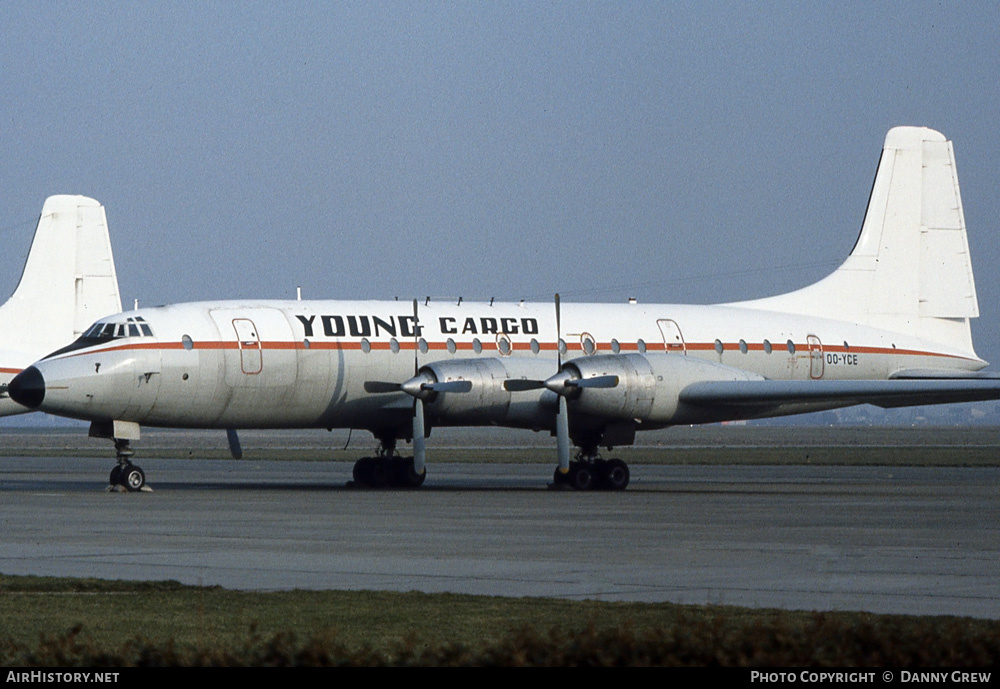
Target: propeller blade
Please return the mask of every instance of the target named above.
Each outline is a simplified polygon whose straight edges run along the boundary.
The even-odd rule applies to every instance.
[[[418,375],[419,371],[418,352],[419,354],[419,337],[418,314],[418,308],[417,299],[413,299],[413,318],[414,340],[414,376]]]
[[[423,474],[425,470],[425,440],[424,407],[423,400],[416,398],[414,405],[413,428],[413,440],[412,438],[414,470],[418,475]]]
[[[565,397],[560,395],[558,399],[558,411],[556,417],[558,468],[561,473],[565,474],[569,471],[570,451],[571,451],[570,444],[568,418],[567,401]]]
[[[574,379],[566,380],[564,385],[572,387],[583,388],[613,388],[617,386],[619,382],[619,377],[615,375],[604,375],[581,379]]]
[[[384,381],[365,381],[363,385],[365,392],[378,394],[396,392],[401,390],[401,385],[402,384]]]
[[[564,475],[568,474],[571,448],[569,434],[568,409],[567,400],[564,394],[558,394],[558,407],[556,417],[558,471]],[[557,345],[557,374],[543,383],[545,387],[552,389],[550,382],[562,372],[561,325],[561,318],[560,295],[556,293],[554,299],[556,315]]]
[[[422,388],[436,392],[449,392],[466,393],[472,391],[472,385],[471,381],[463,380],[456,380],[452,381],[438,382],[426,384]]]
[[[226,431],[229,448],[231,455],[234,459],[242,459],[243,455],[240,441],[236,429],[227,429]]]
[[[464,380],[444,381],[437,381],[433,373],[426,370],[399,385],[398,389],[412,396],[424,399],[428,397],[425,393],[438,392],[450,392],[465,393],[471,391],[472,387],[471,381]]]
[[[560,297],[557,292],[554,297],[557,335],[557,370],[561,370],[561,359],[562,353],[560,344],[561,342],[561,316]]]
[[[426,450],[425,435],[424,402],[422,393],[430,388],[424,387],[436,383],[433,374],[429,373],[421,374],[419,366],[419,331],[418,306],[417,299],[413,299],[414,358],[414,377],[402,384],[400,388],[414,397],[413,432],[412,444],[413,450],[413,464],[414,472],[418,475],[422,475],[425,471]]]
[[[523,379],[509,379],[504,381],[503,386],[508,392],[516,392],[536,390],[544,387],[544,381]]]

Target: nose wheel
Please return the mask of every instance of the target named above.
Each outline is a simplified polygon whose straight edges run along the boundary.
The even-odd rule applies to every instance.
[[[115,446],[118,465],[111,470],[109,478],[109,490],[123,490],[129,492],[138,492],[144,489],[149,490],[146,486],[145,474],[142,468],[132,463],[131,459],[133,452],[127,439],[115,439]]]

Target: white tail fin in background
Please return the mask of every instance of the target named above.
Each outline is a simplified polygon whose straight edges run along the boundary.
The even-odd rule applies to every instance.
[[[739,304],[745,307],[796,313],[849,321],[915,336],[974,352],[968,319],[979,316],[979,312],[952,143],[936,130],[916,127],[898,127],[888,131],[860,235],[851,255],[836,271],[823,280],[795,292]]]
[[[48,353],[73,341],[97,318],[122,311],[118,283],[104,208],[96,200],[81,196],[59,195],[46,198],[19,284],[10,299],[0,307],[0,415],[28,411],[6,398],[5,385],[14,374]]]

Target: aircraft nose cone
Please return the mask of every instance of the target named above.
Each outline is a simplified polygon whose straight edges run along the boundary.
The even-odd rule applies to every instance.
[[[20,373],[11,380],[8,387],[8,392],[11,398],[17,403],[32,409],[40,407],[45,395],[45,382],[41,373],[36,367],[31,366]]]

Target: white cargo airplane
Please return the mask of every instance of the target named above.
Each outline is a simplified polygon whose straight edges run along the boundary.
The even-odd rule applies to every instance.
[[[1000,381],[977,372],[987,364],[974,353],[968,322],[979,314],[952,146],[940,133],[925,128],[899,127],[888,132],[859,239],[849,258],[828,277],[804,289],[771,298],[712,306],[616,304],[552,304],[370,301],[238,301],[192,303],[142,309],[99,320],[73,344],[42,359],[15,378],[10,387],[14,399],[31,408],[91,421],[91,434],[114,439],[119,457],[111,481],[137,491],[145,481],[142,470],[130,463],[129,443],[142,425],[199,428],[356,428],[370,430],[381,444],[375,456],[359,460],[353,469],[357,483],[419,486],[425,478],[424,439],[432,426],[489,425],[549,431],[557,437],[558,459],[555,481],[577,488],[625,489],[630,470],[620,459],[601,459],[597,448],[632,444],[636,430],[801,413],[866,403],[887,407],[1000,398]],[[398,439],[413,440],[413,458],[395,456]],[[571,444],[582,449],[570,462]]]
[[[45,200],[19,284],[10,299],[0,307],[0,417],[33,411],[9,398],[7,391],[10,380],[40,357],[77,339],[96,318],[121,311],[119,291],[104,208],[95,200],[81,196],[57,195]]]

